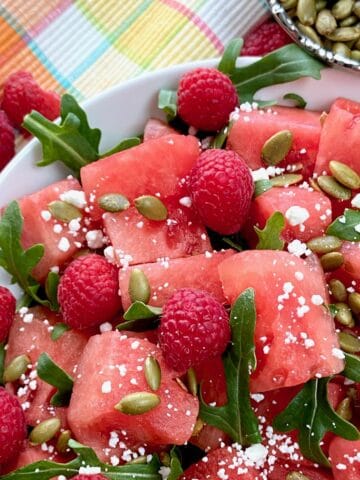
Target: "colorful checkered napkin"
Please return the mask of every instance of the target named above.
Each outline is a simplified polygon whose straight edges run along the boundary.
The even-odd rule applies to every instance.
[[[43,87],[56,90],[60,93],[66,90],[81,100],[92,96],[115,84],[148,71],[179,63],[218,56],[222,53],[224,45],[233,37],[242,35],[265,15],[264,0],[44,0],[0,0],[0,89],[9,74],[20,69],[30,70]]]

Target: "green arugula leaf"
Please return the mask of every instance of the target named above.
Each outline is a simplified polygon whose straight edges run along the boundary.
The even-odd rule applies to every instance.
[[[158,108],[166,114],[168,122],[172,120],[176,117],[177,113],[177,95],[176,91],[171,90],[161,89],[159,93],[158,100]]]
[[[332,317],[335,318],[336,314],[337,314],[339,309],[338,308],[336,305],[337,304],[329,304],[325,306],[328,308],[328,309]]]
[[[60,278],[59,274],[58,274],[54,272],[49,272],[45,284],[45,289],[46,295],[49,300],[51,304],[51,308],[54,312],[59,310],[59,305],[57,297],[58,286],[59,284]]]
[[[273,85],[280,84],[296,80],[303,77],[311,77],[317,79],[321,78],[320,71],[326,66],[309,55],[302,49],[295,44],[291,44],[274,51],[270,53],[259,60],[249,65],[235,68],[230,77],[236,87],[241,102],[250,102],[254,101],[255,94],[261,89]],[[266,102],[267,106],[270,103]]]
[[[18,203],[14,201],[9,204],[0,220],[0,266],[4,268],[12,277],[13,282],[17,282],[24,291],[25,295],[21,300],[20,304],[24,306],[31,304],[31,299],[42,305],[55,310],[54,305],[49,300],[40,298],[38,292],[40,285],[31,275],[32,270],[36,266],[43,256],[44,252],[44,246],[39,244],[34,245],[27,250],[23,249],[20,242],[23,224],[23,218]]]
[[[58,340],[66,331],[70,330],[70,327],[67,325],[63,323],[57,323],[54,327],[51,333],[51,339],[54,341]]]
[[[304,99],[304,98],[299,95],[295,93],[288,93],[283,96],[283,99],[287,100],[291,100],[295,102],[295,106],[298,108],[304,109],[306,107],[307,103]]]
[[[353,241],[357,242],[360,241],[360,210],[345,209],[344,214],[335,219],[333,223],[331,223],[327,229],[327,234],[335,236],[343,240]]]
[[[157,307],[153,307],[139,301],[137,301],[132,304],[124,314],[124,321],[117,325],[116,328],[121,331],[125,330],[134,331],[143,331],[155,328],[158,326],[159,321],[159,317],[162,313],[162,309]]]
[[[285,227],[285,218],[281,212],[275,212],[267,219],[265,226],[262,230],[255,226],[254,225],[254,229],[259,239],[256,249],[269,250],[283,250],[285,242],[279,237],[281,233]]]
[[[178,480],[178,478],[182,475],[183,471],[182,467],[177,451],[176,447],[173,447],[170,452],[170,472],[167,478],[167,480]]]
[[[232,75],[235,70],[236,66],[236,61],[240,54],[243,46],[244,42],[242,38],[236,38],[231,40],[225,49],[224,53],[218,66],[218,70],[225,74],[229,76]]]
[[[272,184],[270,180],[264,179],[263,180],[259,180],[254,183],[255,188],[254,189],[254,196],[255,198],[259,196],[263,193],[271,189],[272,188]]]
[[[242,246],[238,244],[231,239],[227,237],[223,237],[222,240],[222,241],[228,245],[232,248],[240,252],[240,251],[244,251],[243,250]]]
[[[215,426],[229,435],[233,441],[245,446],[261,442],[257,417],[252,409],[250,401],[249,382],[250,373],[256,369],[256,363],[254,337],[256,318],[254,295],[254,289],[248,288],[238,297],[233,306],[230,316],[230,322],[232,333],[232,341],[231,345],[223,357],[227,388],[228,403],[220,407],[215,407],[205,404],[200,391],[200,416],[207,424]]]
[[[293,398],[284,411],[279,414],[274,420],[273,425],[276,430],[283,432],[287,432],[293,430],[299,430],[299,443],[302,454],[307,458],[314,462],[327,466],[331,466],[321,447],[321,442],[324,436],[327,432],[331,432],[339,436],[348,440],[359,440],[360,434],[354,425],[340,417],[331,407],[328,398],[327,391],[327,387],[330,377],[308,381],[301,391]]]
[[[141,143],[141,138],[137,136],[135,137],[129,137],[122,140],[116,146],[102,154],[101,153],[101,158],[104,158],[114,154],[128,149],[138,145]]]
[[[344,352],[345,358],[345,368],[341,375],[343,375],[347,378],[356,382],[360,382],[360,357],[356,356],[357,355],[349,354]]]
[[[0,386],[4,385],[3,379],[5,364],[5,343],[0,343]]]
[[[39,378],[40,378],[47,383],[57,388],[58,391],[53,396],[50,403],[54,406],[64,406],[68,405],[72,391],[73,385],[73,379],[60,367],[55,363],[47,353],[42,353],[39,357],[37,367],[37,371]]]
[[[78,474],[80,467],[85,465],[91,467],[100,467],[102,475],[111,480],[132,480],[136,479],[149,480],[161,480],[162,476],[158,473],[160,465],[158,459],[155,455],[149,464],[127,464],[115,467],[101,462],[93,450],[73,440],[69,440],[69,446],[78,454],[76,458],[67,463],[58,463],[44,460],[30,464],[15,471],[4,475],[0,475],[0,480],[32,480],[36,477],[36,480],[48,480],[62,475],[67,478],[71,478]]]

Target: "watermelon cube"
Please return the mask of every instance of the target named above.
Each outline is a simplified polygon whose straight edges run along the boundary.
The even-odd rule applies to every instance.
[[[360,163],[358,158],[358,154],[360,147],[360,103],[342,98],[338,98],[332,105],[329,113],[325,121],[321,134],[319,150],[315,166],[315,173],[320,175],[329,173],[329,162],[333,160],[346,164],[360,175]]]
[[[228,258],[235,253],[231,250],[221,252],[215,252],[193,256],[185,258],[172,259],[167,262],[160,262],[143,264],[127,269],[120,269],[119,276],[119,283],[123,307],[125,311],[130,305],[131,301],[128,291],[129,279],[133,268],[141,269],[145,274],[149,282],[151,289],[151,298],[149,303],[154,306],[162,306],[175,291],[181,288],[192,288],[205,290],[216,298],[222,303],[226,302],[222,289],[217,266],[225,259]]]
[[[360,242],[354,242],[344,241],[342,245],[340,250],[343,255],[344,259],[344,263],[341,268],[355,280],[360,280]]]
[[[360,440],[354,441],[350,441],[339,437],[335,437],[330,444],[329,453],[332,466],[332,471],[334,480],[359,480],[360,476]]]
[[[246,162],[250,168],[254,170],[266,166],[261,158],[261,151],[264,144],[268,139],[276,133],[283,130],[290,130],[293,135],[293,143],[292,148],[286,158],[279,166],[282,167],[289,164],[302,163],[304,166],[303,172],[305,176],[310,176],[314,167],[319,144],[321,128],[320,117],[320,113],[301,109],[282,107],[272,107],[266,110],[238,111],[238,117],[231,128],[228,138],[227,147],[237,152]]]
[[[40,281],[44,280],[51,267],[57,267],[62,265],[73,256],[74,253],[81,247],[85,237],[80,227],[75,230],[71,230],[68,223],[61,222],[52,217],[48,209],[48,205],[55,200],[60,200],[61,195],[73,191],[81,191],[81,187],[79,183],[76,179],[67,179],[53,184],[35,193],[24,197],[19,200],[20,209],[24,219],[22,237],[21,241],[24,248],[28,248],[35,244],[43,244],[45,248],[45,252],[43,257],[32,273],[35,278]]]
[[[277,388],[293,386],[304,383],[314,377],[323,377],[342,372],[344,364],[342,352],[340,351],[333,320],[325,305],[327,298],[326,285],[323,276],[317,268],[311,268],[301,259],[283,251],[252,250],[238,253],[220,264],[219,271],[225,295],[232,305],[241,292],[250,287],[254,289],[257,316],[255,336],[257,367],[251,378],[251,392],[263,392]]]
[[[146,445],[157,446],[165,444],[182,444],[190,438],[199,410],[198,399],[182,389],[175,380],[176,374],[165,365],[159,348],[145,339],[130,338],[115,331],[91,337],[80,360],[68,413],[68,419],[71,430],[77,440],[93,448],[100,457],[105,460],[115,456],[122,459],[124,450]],[[156,357],[161,367],[161,384],[157,392],[162,402],[147,413],[135,415],[127,415],[113,408],[122,398],[129,394],[137,392],[151,392],[144,375],[144,361],[150,355]]]
[[[94,220],[99,220],[104,212],[98,205],[97,199],[107,193],[121,193],[131,202],[140,195],[153,195],[160,193],[162,199],[175,194],[182,179],[188,175],[199,155],[199,143],[196,137],[173,134],[150,140],[142,144],[87,165],[81,169],[81,179],[84,190],[91,204],[90,213]]]

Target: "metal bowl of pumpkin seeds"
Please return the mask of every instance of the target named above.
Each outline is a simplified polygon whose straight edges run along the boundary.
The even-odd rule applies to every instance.
[[[274,17],[287,32],[293,40],[312,54],[330,65],[345,67],[360,71],[360,1],[356,0],[266,0]]]

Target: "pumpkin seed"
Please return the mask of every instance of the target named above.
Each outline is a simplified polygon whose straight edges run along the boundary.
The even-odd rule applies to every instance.
[[[334,54],[341,55],[341,56],[350,57],[351,53],[351,51],[349,47],[344,43],[340,42],[335,42],[332,46],[332,50]]]
[[[285,187],[291,185],[297,184],[303,180],[303,176],[300,174],[284,174],[272,178],[271,177],[270,182],[273,187]]]
[[[311,178],[309,178],[308,181],[311,187],[312,188],[316,191],[323,193],[322,192],[322,191],[319,186],[315,179]]]
[[[198,418],[195,423],[192,434],[192,436],[196,436],[199,435],[203,428],[204,428],[205,424],[200,418]]]
[[[316,15],[317,13],[316,11],[315,0],[298,0],[297,8],[296,12],[298,17],[300,21],[303,25],[310,26],[314,24],[316,19]]]
[[[335,161],[330,161],[329,168],[332,174],[336,179],[339,182],[346,187],[350,189],[360,189],[360,176],[351,168],[345,164],[341,162]]]
[[[286,156],[289,152],[292,146],[293,139],[293,135],[291,131],[287,130],[283,130],[276,133],[267,140],[264,144],[262,148],[261,155],[264,161],[269,165],[276,165],[282,161]]]
[[[319,44],[321,47],[323,43],[319,36],[315,30],[315,29],[310,26],[303,25],[302,23],[298,22],[297,25],[298,28],[301,33],[306,36],[315,43]]]
[[[198,387],[196,375],[195,370],[192,368],[190,368],[187,372],[187,382],[189,389],[193,396],[196,396]]]
[[[146,358],[144,366],[144,373],[147,383],[151,390],[156,391],[159,389],[161,382],[161,369],[159,363],[156,358],[150,355]]]
[[[352,12],[358,17],[360,18],[360,1],[355,1],[354,5],[353,6]]]
[[[360,50],[352,50],[351,53],[351,58],[356,61],[360,61]]]
[[[330,34],[326,35],[326,37],[333,41],[338,42],[346,42],[354,40],[358,40],[360,36],[360,29],[359,29],[355,27],[341,27],[336,29]]]
[[[162,464],[169,467],[171,463],[171,458],[168,452],[164,451],[162,451],[161,453],[160,451],[159,457]]]
[[[332,295],[337,302],[346,302],[347,298],[348,297],[346,288],[344,284],[340,280],[336,279],[331,279],[329,283],[330,290]]]
[[[352,293],[350,293],[348,299],[348,303],[353,313],[357,315],[360,314],[360,293],[354,292]]]
[[[140,301],[147,304],[150,298],[151,292],[150,285],[148,280],[144,272],[141,269],[135,268],[131,272],[129,282],[128,291],[130,298],[132,302]]]
[[[316,25],[316,29],[320,34],[325,35],[332,33],[337,27],[337,23],[336,20],[330,11],[330,10],[325,9],[321,11],[320,11],[317,17],[315,27]]]
[[[341,266],[344,262],[344,258],[342,254],[339,252],[330,252],[323,255],[320,260],[322,266],[325,272],[327,272],[335,270]]]
[[[327,253],[332,252],[339,249],[342,244],[341,240],[337,237],[329,235],[323,236],[315,237],[308,241],[307,245],[309,249],[316,253],[324,254]]]
[[[127,395],[123,397],[119,403],[115,405],[115,409],[125,414],[130,415],[138,415],[143,414],[152,410],[158,406],[161,402],[160,397],[156,394],[148,392],[136,392]]]
[[[350,190],[339,183],[334,177],[327,175],[319,176],[317,180],[318,184],[323,191],[329,195],[340,200],[349,200],[351,197],[351,190]]]
[[[360,41],[359,39],[356,43],[355,41],[354,47],[358,50],[360,50]]]
[[[336,2],[332,8],[332,13],[337,20],[341,20],[347,17],[351,14],[353,7],[353,0],[340,0]]]
[[[326,0],[316,0],[315,4],[317,12],[319,12],[326,8],[327,2]]]
[[[101,196],[98,200],[99,206],[104,210],[110,212],[120,212],[125,210],[130,207],[130,203],[128,199],[124,196],[120,194],[114,193],[109,193]]]
[[[71,431],[69,430],[63,430],[65,431],[61,432],[59,436],[56,444],[56,448],[58,452],[63,453],[67,451],[68,447],[68,443],[71,438]]]
[[[297,6],[297,0],[280,0],[284,9],[287,10],[289,10]]]
[[[183,382],[179,377],[176,377],[175,380],[178,385],[186,392],[188,392],[188,390],[186,386]]]
[[[350,309],[348,305],[342,302],[340,302],[335,304],[336,310],[337,308],[337,312],[335,315],[335,319],[341,324],[345,326],[352,327],[356,324],[355,323]]]
[[[348,353],[359,353],[360,351],[360,342],[359,338],[349,333],[345,332],[340,332],[338,335],[340,345],[343,350]]]
[[[13,382],[17,381],[26,371],[31,362],[30,358],[24,354],[16,357],[11,361],[5,369],[3,375],[3,379],[4,383]]]
[[[166,220],[168,214],[167,209],[163,203],[160,199],[154,196],[149,195],[141,196],[134,200],[135,207],[139,212],[143,216],[148,219],[156,221],[161,221]]]
[[[350,16],[344,19],[339,22],[340,27],[349,27],[354,25],[358,22],[358,18],[354,15],[350,15]]]
[[[48,209],[53,217],[57,220],[63,222],[67,223],[74,219],[78,219],[82,218],[82,214],[80,210],[74,206],[66,202],[59,200],[48,203]]]
[[[291,472],[286,475],[286,479],[284,480],[310,480],[308,477],[299,472]]]
[[[38,445],[47,442],[53,438],[60,429],[61,423],[58,418],[51,418],[42,422],[35,427],[31,432],[29,436],[30,442],[34,445]]]
[[[336,413],[345,420],[350,421],[351,421],[352,417],[352,403],[350,398],[349,397],[345,397],[339,404],[336,410]]]

